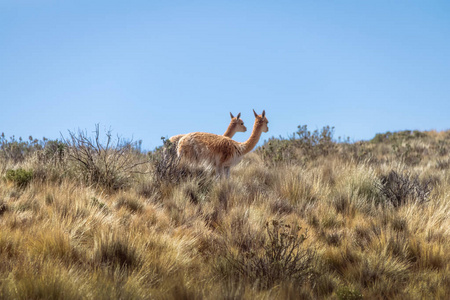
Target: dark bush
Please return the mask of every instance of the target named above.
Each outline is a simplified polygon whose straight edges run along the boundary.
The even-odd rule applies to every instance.
[[[291,226],[279,221],[274,220],[265,224],[266,234],[260,247],[258,243],[253,243],[251,249],[239,248],[238,254],[233,254],[231,250],[227,250],[225,256],[226,261],[231,265],[232,269],[252,283],[257,285],[262,289],[270,288],[279,283],[285,281],[291,281],[301,285],[305,282],[312,279],[313,273],[312,266],[315,256],[315,252],[311,249],[304,249],[301,247],[303,243],[307,238],[306,232],[300,235],[301,228],[298,226]]]
[[[111,233],[109,234],[102,234],[101,238],[95,241],[93,260],[94,265],[103,265],[111,267],[114,269],[119,268],[123,270],[133,270],[141,264],[141,258],[137,250],[130,242],[129,237],[118,236]]]
[[[9,210],[9,209],[6,203],[2,200],[0,200],[0,216],[2,215]]]
[[[431,182],[428,181],[421,183],[417,175],[415,176],[409,173],[400,174],[393,170],[386,176],[382,176],[380,179],[380,184],[377,186],[381,193],[386,199],[390,203],[395,207],[400,206],[411,201],[415,201],[419,203],[424,203],[428,201],[432,188]]]

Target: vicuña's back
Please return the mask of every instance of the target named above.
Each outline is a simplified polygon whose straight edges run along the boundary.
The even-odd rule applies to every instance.
[[[231,121],[227,128],[227,129],[223,135],[224,136],[231,138],[238,132],[244,132],[247,130],[242,119],[240,119],[241,113],[239,113],[235,118],[231,112],[230,113]],[[177,144],[181,138],[182,138],[187,134],[180,134],[170,137],[169,139],[173,144]]]
[[[268,131],[268,121],[265,115],[265,110],[261,115],[257,115],[255,111],[255,121],[252,133],[250,137],[247,141],[242,143],[234,141],[230,138],[209,133],[202,133],[198,132],[188,134],[181,138],[178,145],[178,156],[183,160],[189,162],[202,163],[206,163],[216,168],[216,173],[220,176],[225,172],[229,177],[229,168],[239,163],[243,156],[254,148],[258,142],[262,133]]]

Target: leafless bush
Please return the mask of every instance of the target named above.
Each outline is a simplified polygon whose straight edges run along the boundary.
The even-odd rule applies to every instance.
[[[69,138],[63,138],[63,142],[66,144],[69,160],[75,163],[77,175],[86,183],[114,190],[120,189],[128,186],[130,179],[133,174],[138,172],[137,167],[148,162],[142,157],[138,147],[138,143],[124,140],[118,137],[113,141],[111,130],[106,131],[106,142],[102,143],[100,139],[100,132],[99,127],[97,124],[94,133],[94,138],[89,137],[86,132],[80,131],[76,133],[69,131]]]
[[[415,201],[419,203],[424,203],[428,201],[432,188],[431,182],[420,182],[417,175],[415,176],[411,175],[410,173],[400,174],[393,170],[386,176],[381,176],[381,183],[377,187],[387,200],[395,207],[401,206],[409,201]]]
[[[231,250],[227,250],[225,258],[230,264],[234,270],[251,282],[256,284],[263,289],[269,288],[282,281],[292,281],[301,284],[312,278],[313,274],[312,266],[315,255],[314,249],[302,249],[302,244],[307,238],[307,233],[300,234],[301,227],[297,226],[295,227],[276,220],[274,220],[265,224],[266,233],[262,244],[258,248],[257,243],[253,244],[253,248],[245,250],[241,248],[237,254],[232,254]]]

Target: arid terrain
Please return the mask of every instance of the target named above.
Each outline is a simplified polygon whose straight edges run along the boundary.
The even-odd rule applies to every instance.
[[[213,170],[176,164],[175,146],[166,140],[165,146],[149,152],[140,150],[140,144],[116,138],[114,133],[97,131],[91,136],[85,132],[72,132],[58,140],[23,139],[1,135],[0,143],[0,299],[450,299],[450,131],[434,132],[407,131],[378,134],[370,141],[354,142],[333,138],[333,127],[309,132],[307,126],[299,126],[297,132],[287,138],[273,138],[244,157],[243,161],[233,168],[229,179],[215,177]]]

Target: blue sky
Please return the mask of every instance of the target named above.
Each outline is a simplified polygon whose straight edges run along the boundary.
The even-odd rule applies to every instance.
[[[161,144],[160,137],[196,131],[222,134],[229,122],[229,112],[240,113],[249,130],[254,120],[252,109],[261,112],[264,108],[270,122],[269,133],[263,135],[263,139],[291,134],[302,123],[313,129],[328,125],[336,127],[335,136],[349,137],[353,140],[368,139],[380,132],[408,129],[431,130],[450,129],[450,1],[320,1],[133,1],[0,0],[0,131],[9,136],[58,138],[69,130],[85,129],[91,132],[97,123],[124,137],[143,141],[143,148],[150,150]],[[235,135],[236,140],[243,141],[250,135],[250,131]]]

